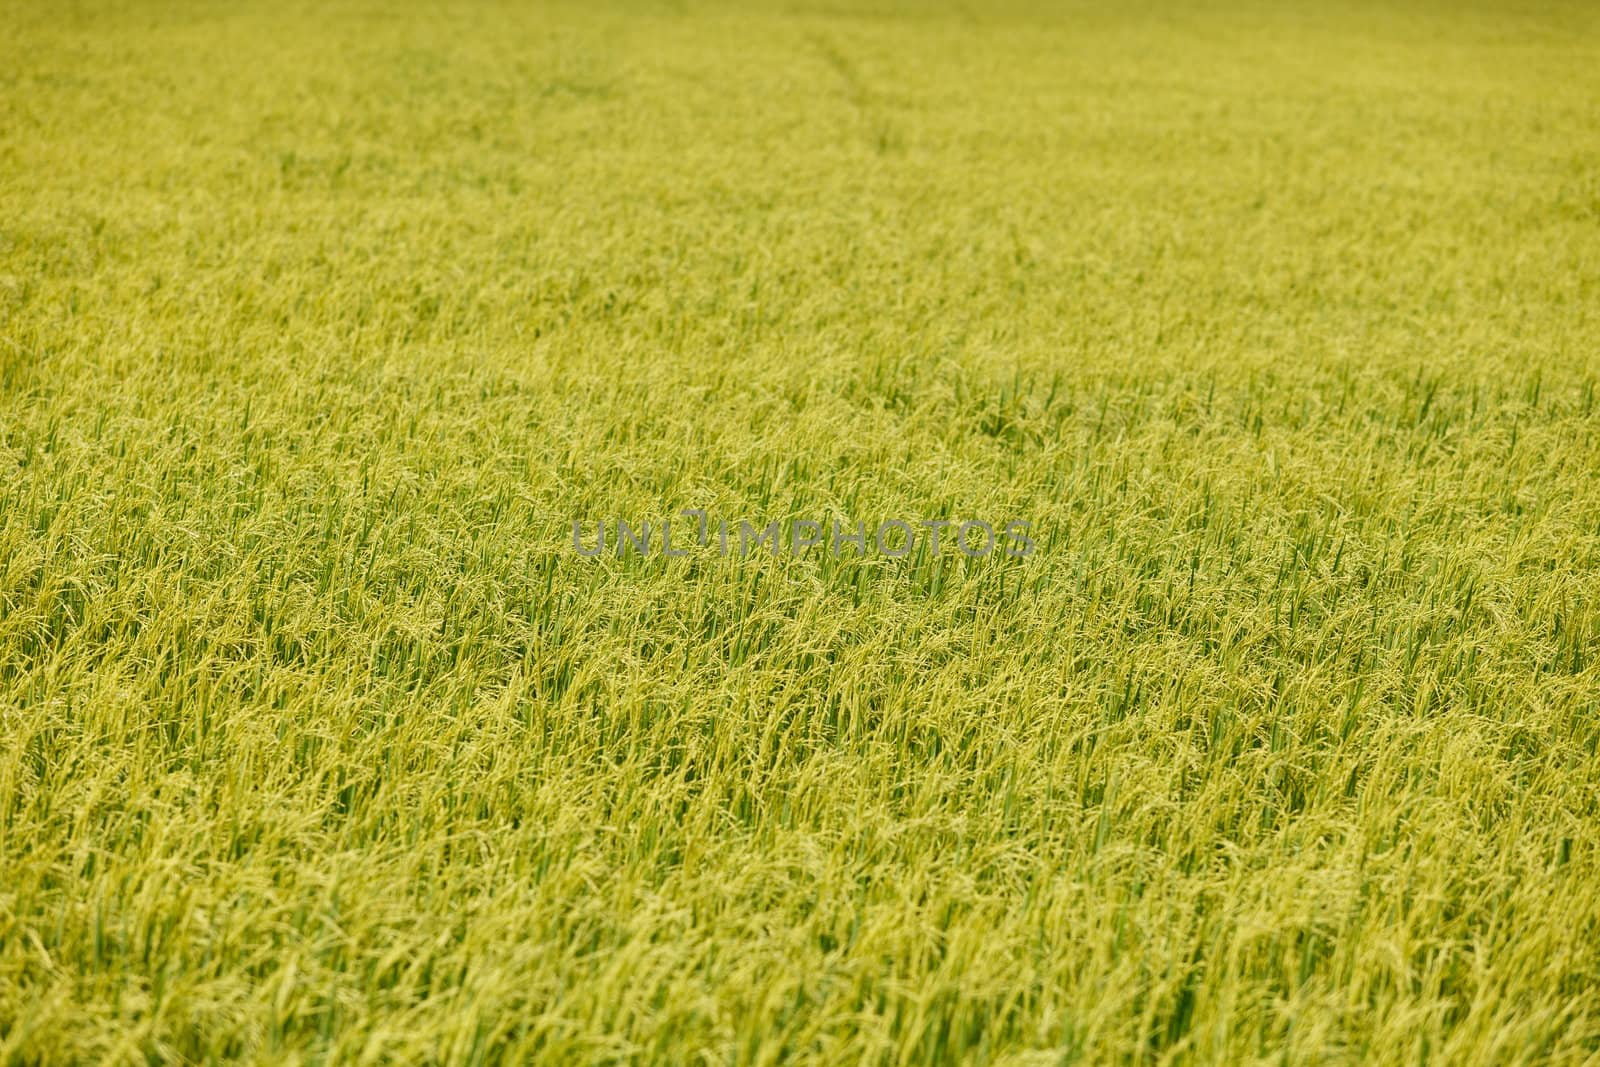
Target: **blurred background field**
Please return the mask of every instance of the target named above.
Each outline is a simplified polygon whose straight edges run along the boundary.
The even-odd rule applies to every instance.
[[[0,13],[0,1063],[1600,1063],[1600,8],[1544,3],[820,3],[240,4],[12,0]],[[732,518],[1030,520],[1040,548],[1030,559],[579,559],[571,521],[662,519],[686,507]]]

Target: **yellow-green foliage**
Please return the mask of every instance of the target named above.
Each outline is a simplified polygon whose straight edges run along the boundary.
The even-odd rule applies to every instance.
[[[521,1063],[1596,1063],[1600,1053],[1600,21],[1592,3],[1028,3],[1017,0],[324,4],[9,1],[0,25],[0,1063]],[[732,519],[1028,519],[1039,541],[1032,558],[579,558],[571,521],[658,521],[685,507]]]

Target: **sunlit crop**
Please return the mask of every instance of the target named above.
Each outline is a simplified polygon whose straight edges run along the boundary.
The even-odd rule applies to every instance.
[[[0,1064],[1516,1064],[1600,1063],[1600,8],[1535,2],[862,2],[306,3],[10,0],[0,5]],[[1026,524],[1032,552],[793,552],[793,530],[897,520]],[[601,523],[693,530],[683,511],[785,532],[777,550],[579,553]]]

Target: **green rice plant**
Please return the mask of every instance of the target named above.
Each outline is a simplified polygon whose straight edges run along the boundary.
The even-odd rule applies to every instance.
[[[432,5],[14,1],[0,12],[0,976],[0,1063],[1600,1064],[1600,15],[1587,3],[1048,3],[1043,0],[623,0]],[[794,545],[796,522],[865,530],[861,551]],[[969,555],[953,537],[972,520],[998,530],[994,551]],[[650,551],[616,551],[617,522],[650,534]],[[892,520],[914,534],[904,556],[874,540]],[[1033,551],[1006,552],[1007,523],[1024,522]],[[739,522],[781,536],[742,552]],[[924,521],[952,522],[935,552]]]

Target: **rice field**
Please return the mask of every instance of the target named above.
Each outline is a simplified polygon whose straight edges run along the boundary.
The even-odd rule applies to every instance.
[[[430,3],[5,0],[0,35],[0,1064],[1564,1064],[1600,1063],[1600,7],[1549,1],[620,0]]]

